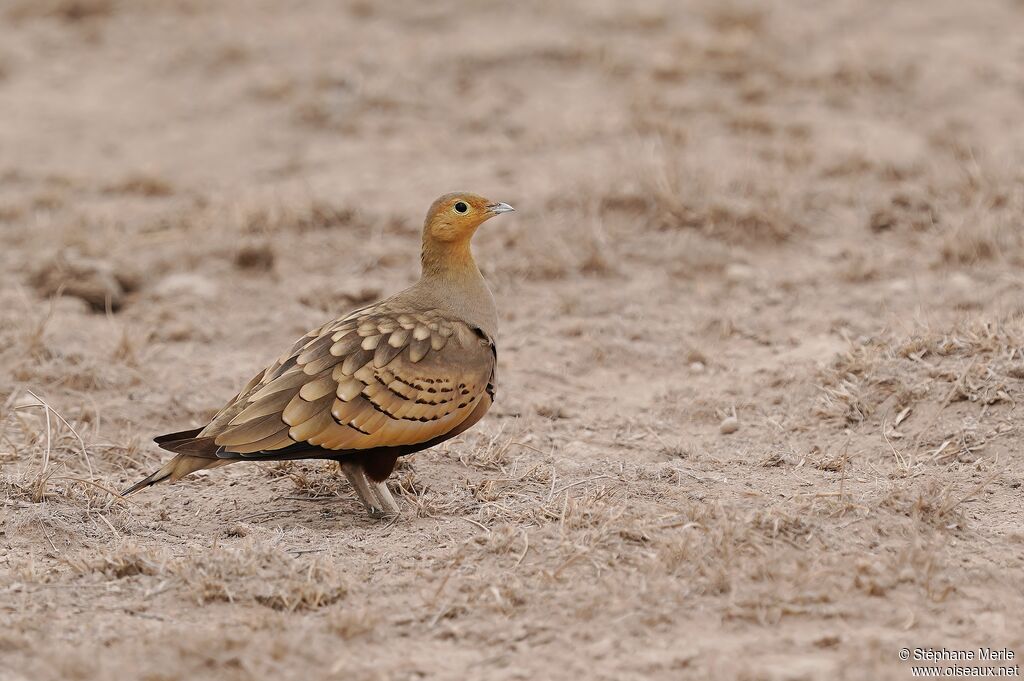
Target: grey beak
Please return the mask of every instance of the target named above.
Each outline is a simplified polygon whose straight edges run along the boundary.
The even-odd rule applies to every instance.
[[[495,203],[487,206],[487,208],[492,214],[497,214],[514,211],[515,209],[511,206],[505,203]]]

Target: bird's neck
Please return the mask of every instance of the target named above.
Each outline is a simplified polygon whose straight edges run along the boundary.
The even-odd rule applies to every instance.
[[[422,278],[453,280],[471,280],[477,278],[482,278],[472,254],[469,239],[462,239],[454,241],[442,241],[429,239],[424,241],[421,255],[422,273]]]
[[[434,241],[425,241],[423,245],[421,278],[416,287],[438,298],[437,302],[464,320],[479,327],[492,338],[497,334],[497,319],[493,297],[473,257],[468,239],[448,242]]]

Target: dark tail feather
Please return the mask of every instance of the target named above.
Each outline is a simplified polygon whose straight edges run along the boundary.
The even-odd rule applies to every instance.
[[[178,454],[156,472],[124,490],[121,495],[126,496],[167,479],[177,480],[193,471],[216,466],[216,458],[190,456],[190,454],[210,453],[216,450],[213,437],[197,438],[202,429],[202,427],[158,436],[154,440],[161,448]]]
[[[198,428],[196,428],[163,435],[153,438],[155,443],[166,449],[163,445],[177,441],[195,438],[202,430],[202,426]]]
[[[197,437],[202,429],[196,428],[190,430],[173,433],[157,437],[153,441],[163,449],[180,454],[212,458],[217,458],[218,447],[215,443],[215,436]]]

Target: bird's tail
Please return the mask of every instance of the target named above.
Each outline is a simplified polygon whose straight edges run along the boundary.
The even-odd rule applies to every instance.
[[[209,459],[205,457],[190,457],[185,454],[180,454],[164,464],[162,468],[152,475],[143,478],[121,493],[122,498],[134,494],[146,487],[168,479],[172,481],[181,479],[189,473],[194,473],[205,468],[212,468],[226,462],[221,459]]]
[[[154,473],[124,490],[121,495],[126,496],[167,479],[175,481],[195,471],[220,466],[230,461],[207,456],[197,456],[192,454],[216,449],[212,437],[197,438],[201,428],[190,430],[166,435],[155,438],[155,442],[162,448],[179,454]]]
[[[121,492],[121,496],[127,496],[147,487],[166,480],[176,481],[189,474],[199,470],[217,467],[231,462],[231,460],[218,459],[180,454],[172,459],[157,471]]]

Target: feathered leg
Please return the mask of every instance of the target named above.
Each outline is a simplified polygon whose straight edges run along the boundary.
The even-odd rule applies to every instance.
[[[362,462],[355,460],[340,461],[341,470],[353,486],[371,517],[376,518],[394,517],[400,514],[400,508],[390,492],[384,480],[374,480],[368,473]]]

